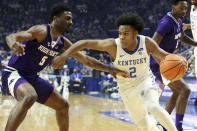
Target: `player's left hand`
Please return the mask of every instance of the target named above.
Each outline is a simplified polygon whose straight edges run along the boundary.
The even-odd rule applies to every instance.
[[[113,67],[112,67],[110,71],[108,72],[116,78],[116,76],[121,76],[125,78],[130,78],[130,75],[126,73],[126,72]]]
[[[66,60],[61,54],[60,56],[57,56],[53,59],[52,63],[52,67],[55,69],[59,69],[63,68],[64,64],[65,65]]]
[[[183,31],[187,30],[188,29],[187,24],[183,23],[183,28],[182,26]]]

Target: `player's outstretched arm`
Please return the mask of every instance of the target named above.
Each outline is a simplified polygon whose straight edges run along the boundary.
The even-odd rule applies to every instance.
[[[116,47],[115,40],[113,39],[97,40],[83,40],[79,41],[72,45],[72,44],[69,40],[65,38],[65,43],[64,48],[65,52],[59,56],[54,59],[53,62],[53,68],[59,68],[63,67],[64,64],[68,57],[69,56],[76,57],[74,58],[78,57],[79,54],[77,52],[86,48],[87,49],[92,49],[97,50],[104,51],[108,52],[111,56],[115,58]]]
[[[62,55],[55,57],[52,64],[54,69],[61,68],[62,68],[65,63],[66,60],[68,56],[71,56],[78,60],[80,62],[90,67],[95,69],[100,70],[111,73],[113,76],[120,75],[128,78],[129,76],[128,74],[118,69],[112,68],[114,67],[109,67],[97,60],[89,56],[84,55],[81,53],[77,51],[79,51],[85,48],[98,50],[103,51],[107,51],[105,52],[111,53],[111,52],[114,48],[114,47],[116,48],[116,46],[113,46],[114,43],[111,41],[113,41],[112,39],[100,40],[86,40],[88,41],[83,40],[78,42],[71,46],[71,42],[67,39],[65,39],[65,46],[64,50],[66,50]],[[114,55],[113,53],[109,55]],[[116,52],[116,49],[115,50],[114,52]]]
[[[6,36],[6,41],[8,46],[11,50],[12,52],[18,56],[21,56],[25,54],[25,45],[20,44],[20,42],[28,40],[35,40],[39,41],[40,40],[44,37],[45,37],[46,33],[46,27],[43,25],[37,25],[35,26],[34,26],[29,29],[28,30],[15,33],[9,34],[11,35]]]
[[[197,46],[197,42],[192,39],[188,36],[182,31],[180,39],[181,41],[182,42],[189,45],[193,46]]]
[[[161,61],[166,58],[164,57],[170,54],[169,53],[160,48],[154,40],[149,37],[146,37],[146,43],[147,51],[150,55],[150,53],[155,57],[157,58],[157,63],[161,63],[159,62]]]

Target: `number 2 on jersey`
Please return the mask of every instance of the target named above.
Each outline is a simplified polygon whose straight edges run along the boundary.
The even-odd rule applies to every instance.
[[[130,69],[129,67],[130,72],[130,76],[131,78],[135,78],[136,76],[135,72],[136,74],[136,68],[135,67],[131,67]]]
[[[39,64],[40,66],[44,65],[44,64],[48,57],[47,56],[43,56],[43,57],[40,62]]]

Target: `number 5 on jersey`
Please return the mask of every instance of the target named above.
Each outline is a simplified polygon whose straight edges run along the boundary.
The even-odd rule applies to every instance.
[[[129,67],[130,72],[130,76],[131,78],[135,78],[136,76],[135,72],[136,74],[136,68],[135,67],[131,67],[130,69]]]
[[[43,57],[40,62],[39,65],[42,66],[43,66],[48,57],[47,56],[43,56]]]

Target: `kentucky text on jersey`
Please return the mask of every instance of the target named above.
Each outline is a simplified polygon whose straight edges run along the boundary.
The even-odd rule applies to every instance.
[[[41,44],[38,48],[38,50],[39,50],[44,53],[48,55],[53,56],[53,57],[58,55],[58,52],[56,52],[47,48],[42,45]]]
[[[122,61],[118,61],[118,65],[123,66],[134,65],[143,64],[141,63],[146,63],[146,57],[143,58],[131,60],[128,60],[124,61],[126,60]]]

